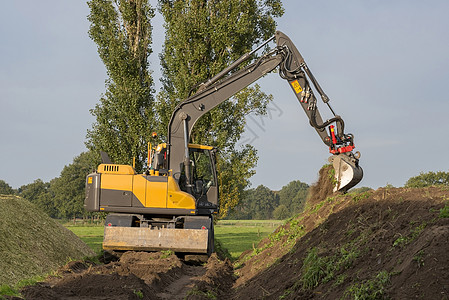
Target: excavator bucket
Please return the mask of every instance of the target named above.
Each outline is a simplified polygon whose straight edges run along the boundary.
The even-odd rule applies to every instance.
[[[350,155],[345,153],[341,154],[335,155],[329,158],[329,161],[332,163],[335,170],[335,178],[337,182],[333,192],[338,191],[345,192],[356,185],[362,180],[363,176],[363,172],[362,168],[358,164],[358,159],[354,157],[354,154],[350,153]]]

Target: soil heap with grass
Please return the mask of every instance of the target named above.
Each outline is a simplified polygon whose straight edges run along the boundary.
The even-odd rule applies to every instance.
[[[20,197],[8,195],[0,195],[0,285],[14,285],[21,280],[43,275],[57,269],[62,265],[66,264],[70,260],[81,259],[82,257],[96,255],[91,249],[75,235],[43,212],[30,202]]]
[[[240,276],[237,280],[231,297],[235,299],[417,299],[449,299],[449,190],[447,186],[420,188],[382,188],[361,193],[331,194],[330,170],[322,169],[320,173],[320,179],[311,192],[305,211],[289,221],[261,243],[252,251],[243,254],[236,264],[236,271]]]

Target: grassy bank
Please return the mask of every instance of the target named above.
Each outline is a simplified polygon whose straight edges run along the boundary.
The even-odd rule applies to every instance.
[[[22,280],[44,275],[56,269],[70,260],[80,259],[85,256],[93,255],[92,251],[83,243],[76,236],[47,215],[30,202],[20,197],[9,195],[0,195],[0,272],[0,285],[13,285]]]

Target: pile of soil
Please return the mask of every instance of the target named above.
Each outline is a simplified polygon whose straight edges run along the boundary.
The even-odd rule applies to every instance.
[[[132,252],[130,251],[123,254],[119,260],[108,264],[97,265],[87,262],[72,262],[60,269],[57,276],[49,278],[44,282],[37,285],[25,287],[21,292],[25,299],[130,299],[160,299],[157,295],[167,284],[179,278],[182,274],[183,263],[173,254],[138,252]]]
[[[111,299],[115,300],[124,299],[186,299],[203,299],[202,296],[207,297],[209,290],[213,291],[214,295],[223,295],[231,289],[233,282],[233,271],[232,264],[228,261],[220,261],[216,255],[212,255],[205,266],[187,264],[171,253],[157,252],[150,253],[144,252],[130,252],[123,253],[118,261],[97,265],[92,263],[79,261],[70,263],[61,268],[55,277],[49,277],[46,281],[33,286],[27,286],[20,291],[22,296],[26,299],[63,299],[72,300],[92,299],[96,300]]]
[[[243,252],[236,264],[238,268],[235,272],[240,276],[236,281],[236,287],[238,287],[268,267],[277,262],[279,258],[286,254],[291,250],[291,246],[295,243],[297,239],[315,228],[329,216],[333,212],[341,209],[351,203],[340,202],[330,205],[325,202],[328,197],[340,195],[340,193],[333,193],[334,184],[332,180],[332,173],[333,169],[332,165],[326,165],[320,169],[317,182],[310,187],[305,206],[305,212],[290,220],[276,229],[274,233],[260,242],[256,249],[248,250]]]
[[[341,193],[333,193],[334,185],[335,178],[334,177],[335,172],[332,165],[325,165],[319,170],[318,177],[318,181],[310,187],[306,201],[306,206],[312,206],[317,204],[324,200],[328,197],[332,195],[336,195]]]
[[[449,299],[449,255],[447,248],[449,241],[449,187],[430,187],[428,188],[384,188],[360,194],[336,195],[319,202],[305,213],[316,218],[327,216],[316,223],[316,227],[297,239],[293,247],[286,252],[279,251],[276,247],[268,248],[248,260],[240,271],[242,275],[237,281],[232,299],[409,299],[413,298],[428,299]],[[268,254],[275,257],[274,262],[263,267],[258,260],[266,261]],[[258,272],[250,272],[252,276],[245,276],[254,266],[259,268]],[[301,222],[307,219],[304,215],[299,217]],[[302,223],[298,226],[311,226]]]
[[[225,299],[228,297],[233,285],[235,281],[234,269],[229,259],[222,261],[218,259],[216,254],[212,254],[207,263],[206,268],[206,273],[201,277],[190,291],[186,299],[191,300],[209,299],[214,298]]]
[[[46,274],[58,268],[72,259],[81,259],[82,257],[96,255],[93,251],[73,233],[65,228],[47,215],[30,202],[20,197],[9,195],[0,195],[0,280],[0,284],[14,285],[20,280]]]

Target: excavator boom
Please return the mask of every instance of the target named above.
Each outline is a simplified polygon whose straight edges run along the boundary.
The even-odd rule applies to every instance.
[[[345,192],[358,183],[363,178],[363,172],[353,152],[354,147],[353,134],[344,134],[345,124],[342,118],[335,113],[329,102],[330,100],[323,90],[307,65],[304,59],[288,36],[278,30],[275,36],[265,42],[255,50],[242,56],[228,67],[207,81],[198,85],[198,90],[194,95],[182,102],[175,108],[168,126],[168,167],[178,173],[184,168],[189,168],[189,158],[186,154],[186,143],[197,120],[209,111],[268,73],[279,67],[279,75],[288,82],[293,92],[307,116],[310,124],[316,131],[322,140],[329,148],[330,153],[334,156],[340,167],[336,173],[336,190]],[[277,47],[268,52],[251,64],[233,73],[229,73],[240,66],[251,57],[254,52],[274,39],[276,40]],[[324,122],[321,116],[315,95],[314,90],[318,92],[322,100],[327,106],[333,116]]]
[[[149,148],[148,156],[152,166],[143,174],[136,174],[132,166],[113,164],[106,154],[102,154],[103,162],[94,173],[88,175],[86,181],[86,190],[85,209],[89,211],[113,212],[106,217],[103,248],[107,250],[170,250],[190,253],[209,254],[214,250],[213,217],[219,211],[219,193],[214,148],[209,146],[190,144],[190,135],[197,121],[211,110],[260,78],[278,68],[279,75],[287,81],[309,120],[310,125],[314,128],[332,155],[329,159],[334,165],[336,183],[334,191],[346,191],[357,184],[363,178],[363,172],[359,164],[359,153],[352,153],[355,147],[353,134],[345,134],[345,123],[329,104],[329,99],[309,69],[302,56],[288,37],[278,30],[274,37],[268,40],[257,49],[244,55],[212,78],[196,86],[196,93],[179,104],[173,112],[168,125],[167,143],[160,144],[154,149]],[[324,121],[319,111],[315,91],[319,94],[321,99],[331,112],[332,117]],[[276,40],[276,47],[266,52],[253,62],[247,62],[254,57],[255,52],[273,40]]]

